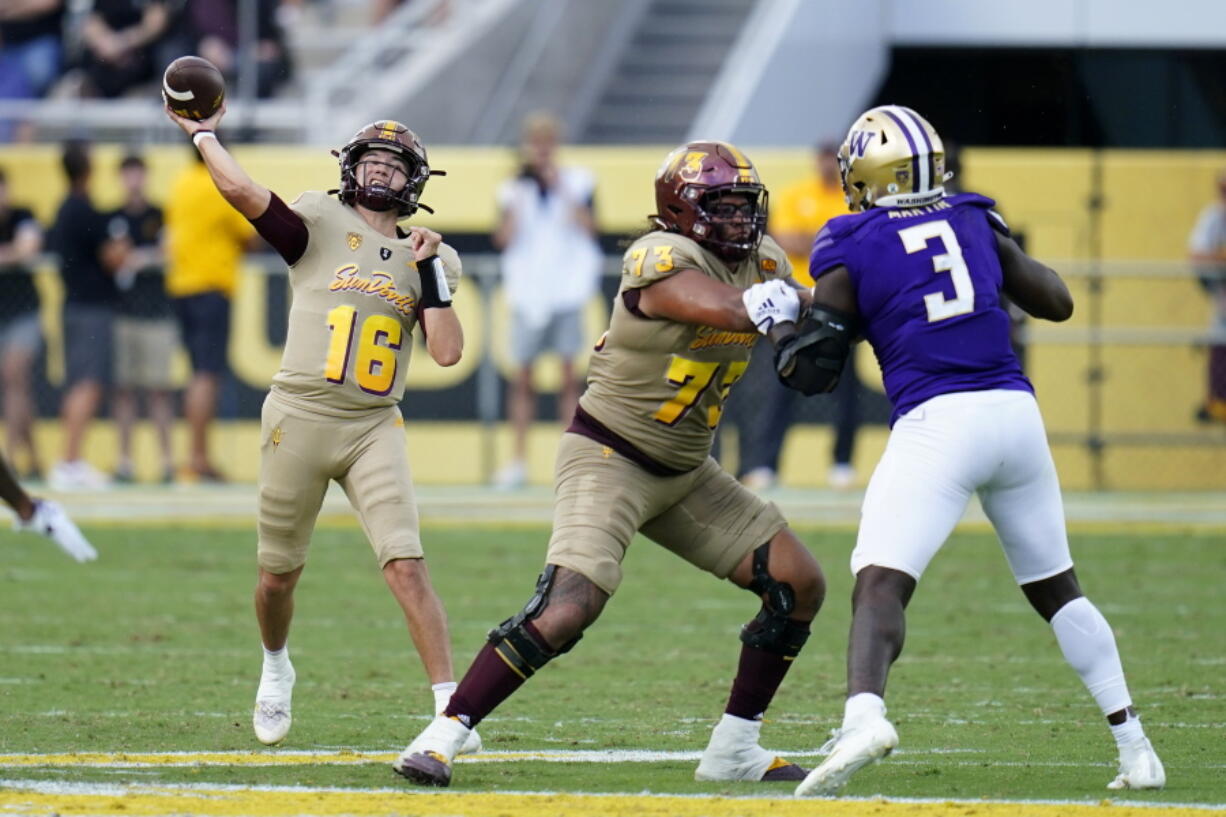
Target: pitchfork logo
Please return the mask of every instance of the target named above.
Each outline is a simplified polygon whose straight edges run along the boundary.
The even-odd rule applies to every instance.
[[[871,131],[854,131],[848,135],[849,146],[851,157],[856,158],[860,158],[864,156],[872,139],[876,134]]]

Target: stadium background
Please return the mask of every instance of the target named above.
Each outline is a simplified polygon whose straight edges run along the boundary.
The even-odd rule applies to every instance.
[[[524,112],[550,107],[570,125],[563,158],[594,169],[607,278],[587,317],[592,339],[605,321],[623,239],[652,209],[651,180],[665,151],[692,135],[731,138],[747,150],[774,191],[809,171],[814,142],[840,138],[858,111],[879,101],[911,104],[961,147],[963,185],[995,197],[1031,252],[1061,271],[1073,289],[1078,311],[1067,325],[1027,324],[1027,355],[1061,473],[1079,574],[1118,632],[1131,686],[1170,774],[1167,790],[1102,801],[1115,760],[1098,713],[1015,588],[982,513],[973,505],[909,610],[909,641],[889,694],[906,730],[905,747],[851,788],[846,801],[791,801],[767,784],[716,788],[692,781],[693,764],[724,694],[750,597],[677,565],[661,548],[633,547],[623,590],[572,657],[554,663],[482,726],[490,757],[464,764],[462,781],[442,795],[407,790],[386,766],[429,713],[425,680],[342,492],[327,496],[300,593],[293,639],[299,674],[292,739],[274,750],[254,745],[248,720],[260,644],[250,609],[259,402],[278,363],[288,296],[283,265],[271,254],[247,259],[228,356],[234,375],[212,445],[232,484],[159,486],[152,428],[137,429],[138,485],[58,496],[102,553],[97,563],[75,566],[39,537],[0,532],[0,811],[22,814],[630,814],[1065,815],[1226,814],[1221,678],[1226,628],[1215,579],[1226,569],[1226,429],[1193,421],[1205,391],[1210,306],[1186,261],[1186,237],[1226,161],[1226,6],[1216,0],[998,0],[404,0],[378,27],[369,23],[375,0],[287,0],[301,17],[289,35],[297,73],[273,98],[254,100],[248,73],[231,82],[227,142],[254,176],[284,196],[336,185],[335,149],[363,122],[391,115],[419,131],[446,177],[431,180],[424,198],[439,214],[422,218],[463,250],[467,274],[458,302],[469,345],[461,365],[441,370],[416,350],[403,409],[432,576],[446,605],[461,673],[492,624],[523,604],[549,534],[551,469],[559,426],[542,421],[532,436],[529,488],[506,493],[485,486],[511,446],[502,418],[506,316],[490,241],[496,185],[514,171],[516,126]],[[861,348],[856,367],[869,387],[855,458],[860,481],[849,491],[827,490],[830,405],[809,399],[783,453],[782,484],[770,494],[823,564],[831,586],[819,625],[771,711],[771,746],[810,763],[839,715],[851,579],[847,570],[863,484],[884,445],[886,406],[871,353]],[[31,205],[46,226],[65,189],[58,154],[63,138],[93,138],[97,203],[116,204],[115,165],[133,147],[148,158],[152,198],[162,199],[192,150],[161,112],[155,83],[121,99],[0,100],[0,119],[34,122],[35,142],[0,146],[14,201]],[[61,449],[57,414],[63,373],[59,278],[49,257],[37,272],[47,346],[36,368],[39,443],[49,463]],[[753,384],[743,383],[725,417],[723,462],[735,469],[737,422],[751,422]],[[115,431],[105,416],[91,430],[85,457],[104,471],[115,464]],[[547,391],[557,375],[547,361],[538,372]],[[77,19],[90,0],[67,0]]]
[[[297,24],[286,32],[296,64],[295,78],[272,99],[256,99],[243,71],[230,84],[230,143],[251,174],[288,200],[304,189],[334,187],[337,167],[327,153],[362,121],[398,116],[424,136],[434,165],[450,174],[431,182],[424,197],[439,213],[421,218],[463,251],[469,276],[458,302],[469,340],[464,362],[445,371],[416,356],[404,405],[419,482],[482,483],[505,457],[510,438],[501,425],[506,317],[488,235],[495,223],[494,188],[514,170],[515,129],[522,113],[547,106],[564,116],[574,143],[562,157],[591,167],[597,175],[597,215],[607,258],[604,293],[589,306],[588,335],[598,337],[616,281],[620,239],[653,210],[650,181],[663,153],[688,136],[732,138],[747,150],[776,192],[808,171],[814,142],[839,138],[855,113],[874,102],[902,102],[923,111],[961,152],[963,186],[994,196],[1030,251],[1066,275],[1077,299],[1077,315],[1065,326],[1028,324],[1026,366],[1039,391],[1065,487],[1092,490],[1221,490],[1226,487],[1226,428],[1198,426],[1192,415],[1204,399],[1210,307],[1185,260],[1187,235],[1226,161],[1226,103],[1216,81],[1226,69],[1221,7],[1207,0],[1181,0],[1171,11],[1086,0],[992,4],[947,0],[916,6],[895,0],[850,4],[788,0],[637,0],[605,4],[543,0],[417,0],[400,5],[372,28],[369,4],[353,0],[294,2]],[[190,150],[162,116],[153,86],[118,100],[54,99],[24,105],[0,102],[0,116],[35,121],[36,144],[0,146],[14,201],[30,205],[47,224],[64,192],[57,142],[66,136],[92,137],[97,144],[93,191],[103,207],[119,199],[115,168],[123,151],[138,148],[149,161],[152,200],[161,201]],[[229,357],[235,377],[223,394],[216,457],[239,482],[255,479],[259,401],[277,365],[287,299],[283,266],[271,255],[250,257],[237,300]],[[58,279],[50,258],[37,275],[47,347],[36,374],[40,441],[46,451],[58,451],[56,415],[62,371]],[[824,486],[828,442],[830,405],[806,400],[781,460],[781,481],[796,488]],[[869,386],[855,458],[861,486],[883,446],[886,406],[872,354],[861,348],[856,369]],[[544,422],[533,431],[530,481],[548,485],[558,427]],[[753,421],[753,405],[734,394],[721,448],[726,466],[736,468],[736,425]],[[105,470],[114,463],[115,439],[105,418],[89,436],[86,458]],[[151,431],[141,426],[136,437],[137,476],[156,475]],[[538,368],[542,417],[551,417],[556,368],[548,360]]]

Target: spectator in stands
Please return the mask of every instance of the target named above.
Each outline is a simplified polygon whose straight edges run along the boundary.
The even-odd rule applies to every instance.
[[[194,47],[193,52],[211,61],[231,80],[235,78],[238,70],[241,17],[238,4],[233,0],[187,0],[184,21]],[[291,77],[292,67],[284,35],[277,12],[279,4],[278,0],[256,0],[255,32],[256,92],[259,98],[271,97],[279,85]]]
[[[497,193],[501,217],[492,241],[502,252],[503,289],[511,309],[511,333],[508,347],[517,369],[509,388],[508,411],[514,434],[513,460],[494,477],[498,487],[515,488],[526,481],[527,432],[535,414],[537,397],[533,385],[533,369],[538,356],[551,349],[562,358],[562,382],[558,400],[558,416],[565,422],[573,415],[580,387],[574,371],[574,359],[583,347],[582,309],[597,291],[602,256],[595,240],[594,178],[586,168],[558,166],[556,156],[562,124],[550,114],[536,113],[524,118],[521,136],[521,165],[516,176],[504,182]]]
[[[0,3],[0,99],[32,99],[42,97],[60,75],[62,56],[62,27],[65,10],[64,0],[6,0]],[[0,142],[22,140],[23,123],[0,119]]]
[[[6,173],[0,168],[0,294],[0,375],[0,388],[3,392],[3,411],[7,451],[16,468],[24,461],[21,471],[27,479],[41,479],[42,468],[32,432],[35,409],[31,384],[31,372],[42,345],[39,311],[39,297],[33,279],[33,265],[42,247],[42,231],[31,210],[10,203]]]
[[[214,419],[222,380],[226,372],[232,298],[236,290],[241,257],[255,233],[249,222],[222,198],[194,146],[192,164],[173,182],[165,213],[167,255],[165,285],[179,323],[180,335],[190,357],[193,373],[184,396],[184,412],[189,428],[189,478],[215,483],[225,479],[210,461],[207,435]]]
[[[85,434],[100,405],[111,376],[114,313],[117,294],[113,273],[122,266],[129,248],[127,239],[109,234],[109,218],[96,209],[88,194],[91,166],[89,145],[72,141],[63,148],[62,163],[70,191],[60,207],[48,239],[48,249],[58,254],[65,293],[62,324],[66,366],[66,389],[61,402],[61,425],[65,443],[65,458],[53,467],[49,484],[57,490],[89,490],[105,487],[110,480],[81,457]]]
[[[113,414],[118,430],[119,456],[114,478],[118,482],[133,482],[132,433],[138,414],[138,392],[144,393],[148,414],[156,432],[161,456],[162,483],[174,482],[171,430],[173,415],[171,365],[173,352],[177,345],[177,330],[169,300],[165,294],[161,242],[163,219],[162,209],[150,202],[146,193],[147,169],[139,155],[128,155],[120,163],[119,174],[124,193],[124,203],[111,217],[111,235],[127,235],[133,248],[116,277],[119,293],[115,335]]]
[[[0,4],[0,98],[28,99],[42,96],[59,76],[62,54],[62,24],[65,11],[63,0],[7,0]]]
[[[815,173],[782,190],[770,203],[770,233],[789,255],[795,280],[810,288],[814,283],[808,273],[808,260],[815,236],[829,218],[848,213],[842,186],[835,144],[823,143],[815,151]],[[740,424],[740,479],[754,490],[768,489],[776,483],[782,444],[793,419],[798,393],[779,384],[775,378],[770,348],[760,343],[754,357],[755,369],[764,372],[760,390],[755,393],[757,408],[750,420]],[[832,464],[828,476],[829,485],[838,488],[848,487],[855,479],[852,457],[859,420],[859,402],[862,389],[854,370],[854,363],[845,368],[835,393],[835,435]]]
[[[1226,169],[1219,172],[1216,179],[1218,199],[1202,210],[1189,239],[1189,253],[1199,282],[1211,300],[1213,312],[1210,328],[1211,338],[1209,351],[1207,399],[1196,413],[1196,418],[1202,422],[1215,422],[1226,423]]]
[[[107,98],[118,97],[133,87],[157,78],[160,67],[155,59],[155,45],[169,29],[171,13],[165,0],[93,0],[92,7],[82,27],[83,65],[86,72],[89,92]]]

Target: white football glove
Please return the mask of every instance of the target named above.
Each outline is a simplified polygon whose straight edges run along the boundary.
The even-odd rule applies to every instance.
[[[796,289],[779,279],[773,279],[766,282],[755,284],[744,291],[742,295],[742,300],[749,317],[761,334],[766,335],[775,324],[783,322],[796,322],[800,308],[800,303]]]

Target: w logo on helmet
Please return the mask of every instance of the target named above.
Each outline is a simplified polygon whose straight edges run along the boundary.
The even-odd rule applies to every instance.
[[[854,131],[848,135],[848,141],[851,157],[856,158],[863,157],[867,150],[872,139],[876,134],[871,131]]]

